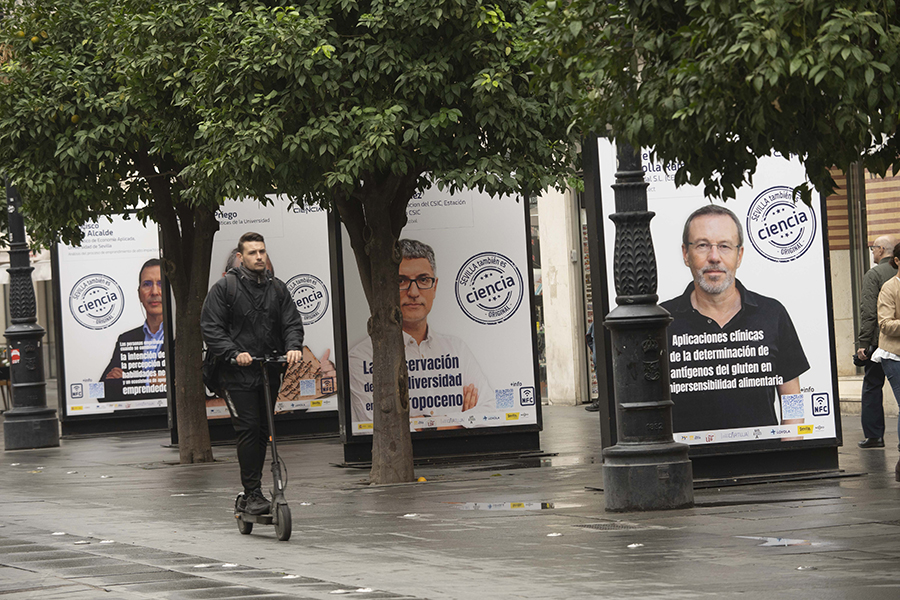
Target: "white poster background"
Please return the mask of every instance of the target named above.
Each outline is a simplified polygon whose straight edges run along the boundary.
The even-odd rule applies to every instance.
[[[785,262],[778,262],[766,257],[755,247],[747,230],[747,213],[755,199],[768,189],[778,186],[792,188],[805,182],[805,171],[799,161],[774,156],[760,159],[752,185],[738,189],[735,199],[726,202],[718,201],[736,214],[744,227],[744,256],[736,276],[747,289],[781,301],[791,318],[811,368],[799,377],[804,406],[804,424],[708,431],[676,432],[675,440],[693,445],[748,441],[756,439],[785,440],[836,438],[834,384],[832,377],[832,346],[829,334],[821,208],[817,200],[812,207],[816,222],[815,236],[805,253]],[[681,295],[691,279],[690,270],[684,264],[681,249],[683,225],[690,213],[708,203],[701,186],[674,186],[674,168],[667,174],[660,163],[651,162],[649,153],[642,152],[642,161],[648,188],[648,210],[656,213],[650,224],[658,271],[658,294],[660,303]],[[613,188],[616,166],[615,148],[608,140],[599,139],[601,189],[606,257],[609,261],[614,255],[615,227],[608,217],[615,209]],[[607,288],[613,307],[615,295],[613,268],[609,268]],[[818,401],[815,415],[812,406],[814,397]],[[669,335],[669,352],[674,349]]]
[[[214,239],[209,284],[210,288],[223,275],[229,254],[243,234],[252,231],[263,235],[276,277],[292,287],[289,282],[297,276],[311,275],[324,285],[327,302],[312,318],[316,321],[311,323],[304,319],[304,343],[320,360],[328,351],[328,359],[334,362],[333,303],[331,284],[327,212],[317,207],[302,208],[291,205],[287,198],[273,195],[271,204],[264,206],[254,200],[227,200],[217,213],[220,228]],[[310,412],[337,411],[337,394],[316,399],[276,403],[276,411],[305,409]],[[229,417],[226,406],[207,406],[207,417]]]
[[[509,197],[494,198],[476,191],[468,191],[451,195],[433,188],[410,201],[407,212],[408,222],[400,236],[429,244],[434,250],[438,282],[435,300],[427,321],[431,330],[460,338],[469,348],[495,392],[494,397],[479,396],[477,408],[462,413],[444,414],[438,407],[429,417],[417,417],[411,407],[411,431],[448,427],[478,428],[536,424],[533,336],[528,281],[528,233],[524,221],[522,200]],[[493,317],[472,307],[464,298],[474,291],[465,285],[458,287],[463,300],[457,300],[457,279],[464,265],[479,265],[478,260],[492,260],[498,255],[508,258],[514,269],[508,270],[522,286],[521,302],[509,313]],[[355,259],[346,231],[342,228],[348,347],[350,351],[367,337],[368,307],[359,278]],[[350,429],[352,435],[370,435],[373,423],[351,420]],[[472,316],[463,310],[463,305],[468,306]],[[477,320],[498,322],[488,324]]]
[[[129,399],[124,396],[112,402],[101,377],[115,350],[118,336],[143,324],[145,317],[138,293],[141,266],[149,259],[159,258],[158,231],[154,223],[143,225],[140,221],[116,216],[110,222],[105,219],[82,226],[86,235],[80,247],[58,244],[59,286],[61,297],[61,318],[65,387],[64,394],[67,417],[130,410],[167,407],[165,386],[151,398]],[[84,301],[92,299],[105,305],[92,316],[86,316]]]

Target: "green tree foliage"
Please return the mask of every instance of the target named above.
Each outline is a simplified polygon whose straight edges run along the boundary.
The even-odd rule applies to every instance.
[[[387,1],[320,0],[293,7],[248,5],[239,10],[223,4],[210,9],[205,33],[197,40],[203,56],[190,76],[198,95],[190,100],[206,117],[199,127],[205,155],[186,171],[226,189],[249,159],[253,176],[243,183],[261,191],[268,185],[296,197],[312,197],[336,210],[348,231],[370,309],[369,329],[376,354],[372,482],[409,481],[413,476],[409,433],[407,376],[400,324],[396,242],[406,221],[406,205],[415,192],[435,183],[448,189],[476,188],[496,194],[537,193],[552,184],[562,185],[575,162],[576,147],[566,130],[572,115],[548,90],[534,87],[522,37],[534,29],[526,1],[411,0]]]
[[[539,56],[552,62],[544,71],[552,88],[568,93],[583,125],[602,133],[607,130],[639,147],[654,147],[661,160],[678,164],[676,183],[704,183],[707,195],[733,197],[735,188],[753,175],[759,157],[776,153],[799,156],[814,187],[828,196],[835,187],[827,168],[834,165],[845,169],[859,159],[872,173],[900,172],[897,124],[900,113],[900,54],[900,15],[894,0],[639,0],[607,2],[603,0],[541,0],[535,5],[541,16]]]
[[[188,26],[171,27],[163,43],[140,45],[147,37],[123,38],[137,28],[136,17],[146,4],[108,0],[74,0],[63,2],[36,0],[4,0],[0,36],[5,52],[0,79],[0,164],[5,175],[21,192],[26,223],[33,240],[48,245],[60,240],[77,244],[82,238],[82,224],[131,209],[137,211],[137,218],[155,220],[162,229],[163,264],[174,294],[179,332],[174,362],[180,457],[183,463],[213,460],[206,420],[200,366],[202,342],[199,333],[199,314],[207,285],[213,234],[219,228],[213,212],[224,197],[188,178],[183,172],[199,142],[196,137],[199,118],[191,106],[179,102],[177,84],[172,84],[177,68],[190,60],[194,48]]]
[[[409,481],[413,476],[409,433],[407,376],[400,323],[396,243],[406,222],[406,205],[416,192],[434,184],[452,190],[475,188],[495,194],[538,193],[550,185],[564,185],[575,164],[577,146],[567,129],[572,114],[550,89],[534,86],[531,63],[523,39],[536,25],[524,0],[437,0],[316,0],[293,6],[270,1],[228,1],[76,0],[54,13],[51,1],[6,2],[17,18],[4,22],[4,37],[14,50],[4,76],[18,82],[0,93],[0,141],[16,147],[0,153],[25,195],[28,214],[47,234],[76,240],[82,221],[135,205],[143,206],[141,215],[160,220],[155,180],[165,180],[181,217],[212,210],[223,197],[258,197],[275,192],[335,209],[347,228],[371,311],[369,329],[378,358],[373,376],[375,404],[372,482]],[[150,160],[155,170],[139,171]]]

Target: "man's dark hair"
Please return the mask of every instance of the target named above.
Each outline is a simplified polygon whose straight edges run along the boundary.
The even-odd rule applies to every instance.
[[[402,259],[411,259],[424,258],[428,260],[433,271],[436,275],[436,266],[434,250],[428,245],[417,240],[407,239],[399,239],[398,243],[400,250]]]
[[[157,258],[153,258],[146,261],[142,266],[139,272],[139,287],[143,281],[142,275],[144,270],[148,268],[156,266],[157,267],[161,266],[161,261]]]
[[[728,216],[732,219],[736,226],[738,234],[738,246],[743,246],[743,229],[739,219],[732,211],[722,206],[713,204],[707,204],[693,212],[686,220],[683,231],[683,245],[688,247],[689,241],[689,231],[692,220],[700,216],[715,215],[723,215]]]
[[[237,259],[238,265],[240,262],[237,258],[238,254],[240,254],[240,250],[237,246],[230,251],[225,264],[223,271],[223,273],[227,273],[230,269],[236,267],[235,263]]]
[[[239,252],[243,254],[243,246],[245,242],[258,242],[265,243],[264,237],[261,234],[253,232],[247,232],[241,236],[237,247]]]
[[[893,258],[892,263],[895,269],[900,265],[900,242],[894,246],[893,251]]]

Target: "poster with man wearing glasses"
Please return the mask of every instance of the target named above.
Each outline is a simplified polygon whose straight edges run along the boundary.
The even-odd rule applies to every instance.
[[[684,225],[681,251],[685,265],[689,268],[692,279],[682,294],[661,304],[674,317],[668,331],[671,347],[680,349],[670,353],[671,394],[675,405],[673,412],[674,431],[728,429],[801,423],[803,419],[779,417],[773,401],[773,387],[779,398],[794,397],[801,392],[799,376],[810,368],[790,316],[779,301],[747,289],[736,276],[744,254],[743,226],[737,216],[725,206],[707,204],[691,213]]]
[[[164,337],[161,264],[159,258],[151,258],[144,262],[139,269],[138,297],[145,319],[140,325],[119,335],[111,357],[100,378],[105,388],[104,397],[99,401],[110,402],[130,398],[142,398],[155,397],[166,393],[166,371],[165,354],[163,349]]]
[[[167,404],[166,357],[163,345],[165,327],[162,302],[162,280],[157,226],[117,215],[111,219],[83,225],[84,239],[79,246],[57,244],[54,276],[59,283],[61,365],[60,385],[67,417],[147,409],[165,410]]]
[[[408,375],[410,427],[412,431],[464,430],[537,424],[538,410],[535,389],[534,335],[528,293],[528,243],[522,199],[492,198],[473,189],[452,194],[431,188],[409,202],[407,222],[398,245],[401,258],[397,280]],[[367,332],[368,309],[352,253],[344,252],[344,266],[348,351],[347,366],[350,388],[349,429],[352,435],[371,435],[374,427],[373,372],[378,360]]]
[[[667,330],[669,379],[675,441],[699,446],[760,440],[794,443],[800,440],[833,438],[837,436],[833,346],[830,328],[822,211],[817,196],[811,206],[801,202],[795,188],[805,181],[803,166],[796,160],[779,156],[762,158],[751,183],[738,189],[735,199],[710,201],[699,186],[674,187],[675,164],[663,165],[646,149],[641,155],[647,189],[648,209],[656,214],[650,224],[657,263],[659,304],[674,317]],[[614,212],[615,148],[609,141],[599,140],[603,211],[606,216]],[[608,221],[605,232],[606,256],[612,256],[616,228]],[[611,268],[607,294],[616,297]]]

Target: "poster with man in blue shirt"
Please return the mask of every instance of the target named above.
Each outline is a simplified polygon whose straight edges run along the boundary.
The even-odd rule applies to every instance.
[[[118,338],[111,358],[99,379],[105,384],[105,396],[101,401],[117,401],[127,398],[144,398],[150,396],[157,396],[166,392],[163,314],[163,302],[160,260],[155,258],[146,261],[140,269],[138,295],[145,317],[144,323],[121,334]]]

